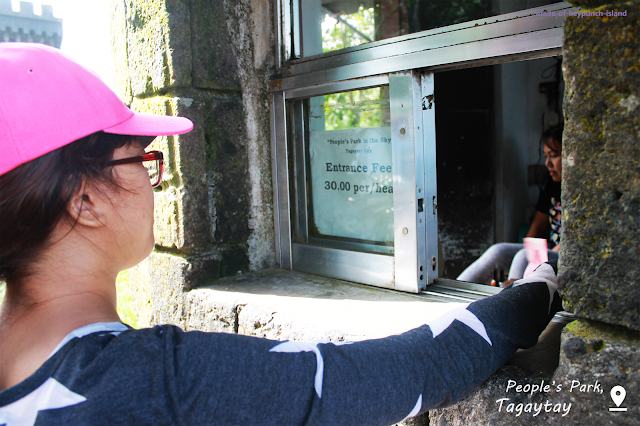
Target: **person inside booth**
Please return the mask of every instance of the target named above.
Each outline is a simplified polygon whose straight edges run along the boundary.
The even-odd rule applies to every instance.
[[[562,225],[561,190],[562,162],[562,142],[563,124],[559,124],[544,131],[540,139],[543,144],[543,152],[546,159],[545,164],[549,172],[550,178],[541,190],[536,207],[536,214],[526,236],[528,238],[539,238],[547,240],[551,248],[547,251],[548,261],[557,262],[561,243]],[[489,284],[495,279],[494,271],[509,271],[507,279],[511,281],[523,278],[528,262],[523,244],[513,243],[497,243],[488,249],[458,276],[456,280],[476,283]]]

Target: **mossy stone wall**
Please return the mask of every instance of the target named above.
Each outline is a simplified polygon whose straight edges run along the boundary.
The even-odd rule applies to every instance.
[[[568,17],[564,26],[563,65],[566,84],[563,159],[563,239],[561,247],[561,293],[569,310],[581,317],[640,330],[640,54],[640,1],[601,6],[583,11],[626,11],[626,16],[611,17],[601,16]]]
[[[155,226],[156,248],[146,262],[130,271],[136,305],[145,325],[161,322],[181,324],[183,292],[220,277],[269,268],[275,265],[271,185],[269,98],[268,81],[274,70],[275,61],[272,17],[273,3],[269,0],[111,0],[112,41],[116,70],[116,89],[123,100],[135,111],[184,116],[194,121],[194,131],[184,135],[157,138],[149,148],[162,150],[165,155],[165,173],[161,191],[155,194]]]

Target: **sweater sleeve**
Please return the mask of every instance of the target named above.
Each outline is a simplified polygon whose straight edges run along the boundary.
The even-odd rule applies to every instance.
[[[164,359],[166,383],[177,424],[328,425],[389,425],[433,408],[443,407],[455,403],[507,361],[517,349],[533,346],[550,319],[560,307],[554,270],[545,264],[525,280],[500,293],[455,310],[421,327],[402,334],[385,338],[344,344],[293,341],[281,342],[236,335],[192,332],[185,333],[173,327],[166,330]]]

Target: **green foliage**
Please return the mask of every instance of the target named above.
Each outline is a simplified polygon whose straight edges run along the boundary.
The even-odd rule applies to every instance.
[[[325,130],[380,127],[388,126],[388,97],[386,89],[380,88],[369,89],[332,94],[324,96],[324,108]],[[373,7],[366,9],[361,5],[356,13],[345,15],[340,15],[341,22],[327,14],[322,24],[322,38],[323,52],[329,52],[366,43],[374,39],[375,24]]]
[[[129,281],[129,271],[126,270],[119,273],[116,281],[117,301],[117,311],[122,321],[134,328],[140,328],[139,322],[139,318],[134,309],[132,296]]]
[[[334,130],[358,128],[365,128],[384,127],[388,126],[388,120],[389,101],[386,87],[378,87],[369,89],[330,94],[324,96],[324,106],[325,130]]]
[[[492,15],[491,4],[490,0],[408,0],[384,14],[381,11],[381,2],[377,0],[374,7],[366,9],[361,4],[357,12],[352,14],[340,14],[336,16],[325,14],[322,24],[322,44],[324,53],[338,50],[367,43],[371,41],[384,39],[397,36],[484,18]]]
[[[323,51],[324,53],[362,44],[374,40],[374,8],[366,9],[361,5],[356,13],[348,15],[340,15],[340,19],[347,22],[348,25],[326,14],[322,26],[322,39]],[[355,32],[353,28],[358,29]]]
[[[401,34],[381,34],[383,21],[398,19],[398,29],[408,24],[402,31],[415,32],[485,17],[491,15],[490,4],[487,0],[408,0],[406,4],[406,12],[402,14],[399,8],[390,16],[376,16],[376,7],[366,9],[361,5],[356,13],[334,16],[325,13],[322,25],[322,46],[325,53],[363,44],[376,39],[392,37]],[[388,94],[385,89],[375,88],[371,89],[333,94],[324,96],[324,112],[325,130],[331,130],[388,126]],[[376,2],[379,14],[380,4]]]

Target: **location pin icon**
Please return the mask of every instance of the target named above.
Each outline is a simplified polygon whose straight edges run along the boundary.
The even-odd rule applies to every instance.
[[[619,386],[614,386],[611,390],[610,394],[613,401],[616,405],[618,407],[621,405],[624,400],[626,396],[626,391],[624,387],[617,385]]]

